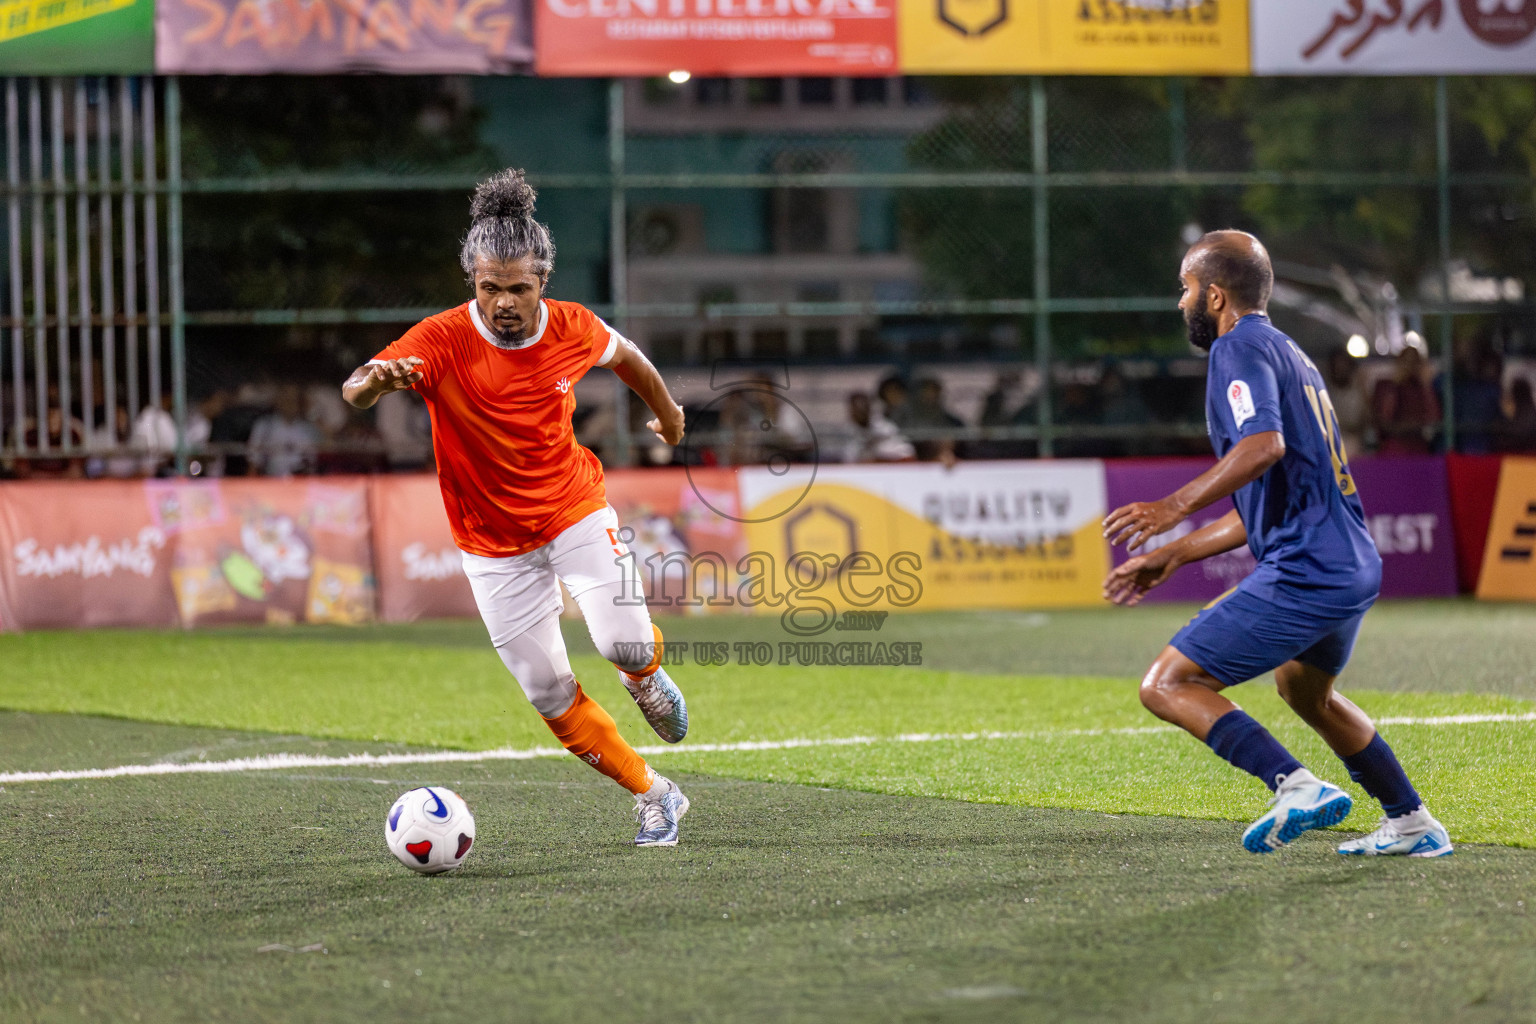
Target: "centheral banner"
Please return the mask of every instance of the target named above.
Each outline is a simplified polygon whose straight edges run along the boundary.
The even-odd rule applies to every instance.
[[[812,630],[820,613],[831,609],[916,610],[1092,605],[1100,600],[1100,585],[1109,563],[1100,523],[1105,512],[1104,468],[1100,461],[962,463],[949,470],[939,465],[790,467],[780,473],[771,468],[742,469],[738,475],[748,559],[761,559],[746,575],[748,585],[757,577],[759,612],[792,615],[788,628]]]
[[[1370,531],[1383,560],[1382,595],[1386,597],[1452,597],[1457,591],[1455,544],[1444,460],[1438,456],[1351,460],[1351,466]],[[1107,463],[1108,506],[1114,509],[1130,502],[1155,500],[1172,493],[1215,464],[1213,459],[1183,459],[1142,462],[1128,460]],[[1171,580],[1149,593],[1147,601],[1210,601],[1245,578],[1256,563],[1246,546],[1184,567]],[[1148,544],[1146,551],[1180,538],[1226,515],[1233,506],[1223,499]],[[1116,566],[1131,557],[1122,546],[1112,552]]]
[[[900,7],[901,70],[910,73],[1012,74],[1025,72],[1067,74],[1247,74],[1249,67],[1248,0],[990,0],[902,0]]]
[[[1477,596],[1482,599],[1536,601],[1536,458],[1510,458],[1503,459],[1493,515],[1488,532]]]
[[[896,0],[535,0],[537,70],[543,76],[662,75],[678,69],[697,75],[888,75],[896,73]]]
[[[1251,0],[1253,71],[1257,74],[1475,74],[1536,72],[1536,0]]]
[[[526,69],[532,63],[532,38],[528,0],[157,0],[155,65],[161,73],[209,74],[328,73],[363,71],[401,74],[500,73]]]
[[[0,0],[0,75],[148,74],[154,70],[154,0]]]

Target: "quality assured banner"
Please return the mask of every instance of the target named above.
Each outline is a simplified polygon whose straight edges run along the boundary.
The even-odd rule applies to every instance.
[[[1455,544],[1444,460],[1436,456],[1353,460],[1350,465],[1365,512],[1366,522],[1383,560],[1382,597],[1452,597],[1457,591]],[[1147,461],[1111,461],[1106,469],[1109,508],[1116,508],[1132,502],[1156,500],[1174,492],[1215,464],[1211,458]],[[1147,600],[1208,602],[1240,582],[1255,566],[1254,558],[1246,546],[1183,567],[1169,581],[1149,593]],[[1113,551],[1114,564],[1169,543],[1225,516],[1232,508],[1230,501],[1219,501],[1132,554],[1117,546]]]
[[[900,58],[903,71],[910,73],[975,74],[1049,73],[1066,74],[1247,74],[1249,67],[1248,0],[1094,0],[900,0]]]
[[[549,76],[663,75],[678,69],[696,75],[888,75],[896,73],[896,0],[535,0],[537,72]]]
[[[1251,0],[1253,70],[1255,74],[1475,74],[1536,72],[1536,0]]]
[[[1104,469],[1096,460],[1063,460],[1050,462],[978,462],[955,465],[837,466],[741,469],[738,478],[747,547],[777,574],[763,577],[758,612],[797,614],[795,629],[813,627],[819,609],[913,610],[1093,605],[1109,562],[1100,526],[1105,510]]]
[[[376,72],[403,74],[487,74],[526,70],[532,63],[532,39],[529,0],[157,0],[155,63],[161,74],[234,74]]]
[[[150,74],[154,68],[154,0],[0,0],[0,75]]]

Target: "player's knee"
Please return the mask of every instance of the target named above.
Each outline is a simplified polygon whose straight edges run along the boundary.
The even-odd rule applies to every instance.
[[[1159,660],[1148,670],[1139,687],[1138,695],[1143,706],[1153,714],[1165,719],[1178,703],[1183,692],[1190,686],[1199,684],[1189,679],[1175,667]]]
[[[637,638],[608,638],[597,643],[600,654],[620,669],[632,673],[637,673],[649,666],[654,658],[654,640],[648,637],[643,639]]]

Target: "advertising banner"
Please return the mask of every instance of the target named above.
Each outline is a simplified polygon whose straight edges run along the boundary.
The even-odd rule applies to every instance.
[[[171,564],[171,586],[182,626],[230,623],[360,623],[374,620],[375,594],[366,483],[362,477],[328,477],[303,480],[155,480],[142,483],[155,527],[167,540]]]
[[[662,75],[678,69],[697,75],[766,76],[789,75],[887,75],[896,74],[896,0],[535,0],[537,72],[549,76],[584,76]]]
[[[155,62],[160,74],[237,74],[371,72],[402,74],[488,74],[525,70],[532,63],[532,39],[528,0],[157,0]]]
[[[179,622],[171,580],[171,539],[147,498],[143,481],[100,481],[96,482],[12,482],[0,486],[0,603],[10,608],[6,629],[28,629],[124,626],[173,626]]]
[[[903,0],[900,6],[900,59],[904,73],[980,74],[1049,73],[1066,74],[1247,74],[1249,67],[1249,33],[1247,0],[1171,0],[1155,3],[1116,0],[1088,3],[1076,0]]]
[[[1254,74],[1475,74],[1536,72],[1536,0],[1251,0],[1252,60]]]
[[[1477,595],[1480,599],[1536,601],[1536,458],[1508,457],[1503,461],[1493,515],[1489,528]]]
[[[461,553],[453,541],[436,475],[411,475],[370,477],[368,485],[373,528],[373,563],[377,579],[379,619],[388,622],[409,622],[421,619],[479,616],[462,563]]]
[[[154,0],[0,0],[0,75],[148,74],[154,71]]]
[[[1100,525],[1105,510],[1104,470],[1098,461],[1065,460],[1048,462],[975,462],[956,465],[846,466],[744,468],[737,475],[749,558],[761,558],[758,612],[792,615],[785,625],[793,631],[810,631],[835,609],[914,610],[1091,605],[1099,601],[1100,583],[1109,563]]]
[[[1455,544],[1444,461],[1437,456],[1351,460],[1350,464],[1373,539],[1383,559],[1382,597],[1453,596],[1457,591]],[[1112,509],[1134,501],[1155,500],[1172,493],[1215,463],[1211,458],[1151,461],[1119,461],[1107,463],[1108,506]],[[1149,594],[1147,601],[1210,601],[1241,581],[1256,564],[1247,546],[1183,567],[1173,578]],[[1232,507],[1230,500],[1221,500],[1148,544],[1147,551],[1182,537],[1226,515]],[[1121,564],[1130,557],[1121,546],[1113,550],[1114,565]]]

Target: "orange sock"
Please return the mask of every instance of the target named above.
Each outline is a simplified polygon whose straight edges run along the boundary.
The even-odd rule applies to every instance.
[[[554,718],[545,718],[546,723],[564,747],[579,758],[633,793],[643,793],[651,787],[656,775],[645,761],[620,735],[613,719],[598,703],[587,696],[578,683],[576,699],[568,710]]]
[[[636,681],[644,679],[654,673],[662,665],[664,643],[662,632],[653,623],[654,645],[653,657],[647,666],[635,673],[624,671],[624,675],[630,679]]]

